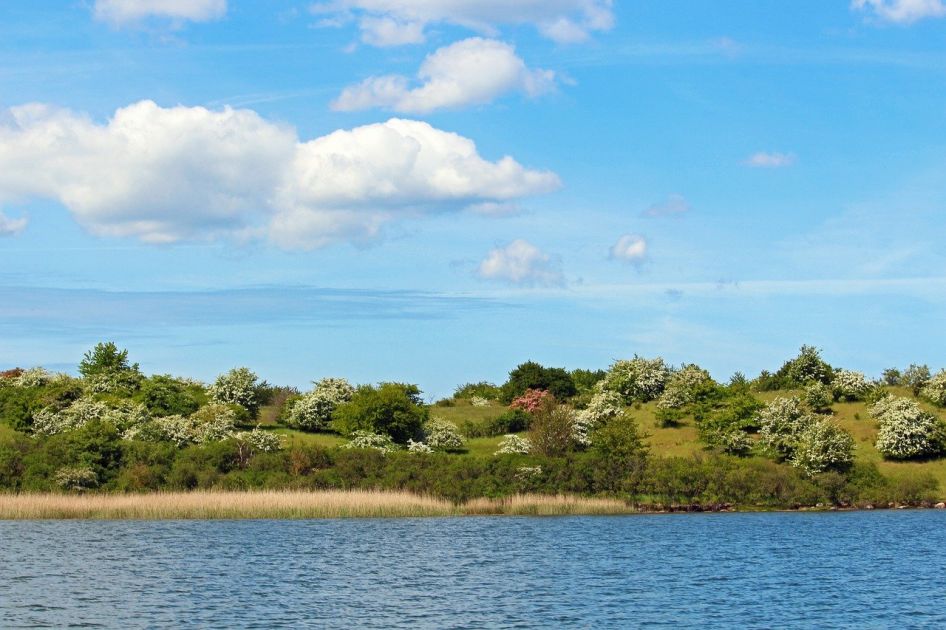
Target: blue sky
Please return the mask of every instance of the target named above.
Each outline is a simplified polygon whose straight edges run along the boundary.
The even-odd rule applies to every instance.
[[[634,353],[700,363],[720,378],[775,368],[804,342],[820,346],[830,362],[877,375],[884,367],[919,362],[942,366],[946,290],[946,4],[938,0],[608,2],[604,0],[507,1],[417,0],[260,1],[238,0],[66,0],[40,3],[0,2],[0,367],[39,364],[71,370],[86,348],[104,338],[123,344],[147,372],[172,372],[207,379],[235,365],[249,365],[270,381],[298,385],[331,374],[357,381],[410,380],[435,397],[470,379],[501,381],[512,366],[528,359],[569,367],[601,367]]]

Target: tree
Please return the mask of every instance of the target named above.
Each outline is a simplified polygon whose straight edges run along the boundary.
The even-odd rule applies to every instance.
[[[761,427],[760,433],[763,444],[783,459],[790,459],[794,454],[798,444],[799,438],[803,431],[816,421],[816,417],[802,409],[800,398],[796,397],[787,398],[777,397],[758,413],[758,421]]]
[[[246,367],[239,367],[231,370],[217,377],[216,381],[209,387],[209,393],[212,401],[219,404],[232,405],[238,405],[244,408],[252,418],[256,418],[259,412],[260,402],[258,391],[260,385],[257,375]]]
[[[595,429],[591,436],[591,452],[597,463],[595,468],[600,482],[604,489],[614,491],[626,489],[629,484],[629,477],[643,469],[647,459],[647,448],[641,437],[637,423],[628,412],[623,411],[608,422]]]
[[[154,375],[143,380],[135,399],[145,405],[154,416],[187,415],[195,412],[200,406],[200,398],[204,397],[201,386],[185,382],[170,375]]]
[[[663,391],[670,376],[670,370],[661,357],[650,360],[635,355],[633,359],[616,361],[610,368],[605,378],[602,382],[604,389],[616,392],[622,396],[626,404],[631,404],[635,402],[646,402],[657,398]]]
[[[915,401],[903,397],[886,396],[871,407],[871,415],[879,421],[879,428],[876,447],[885,458],[902,460],[915,459],[936,455],[946,450],[946,428],[941,420],[930,413],[923,410]]]
[[[138,371],[138,364],[129,365],[127,349],[119,350],[115,342],[98,343],[94,348],[86,352],[79,366],[79,372],[83,377],[88,378],[98,374],[119,372],[129,370]]]
[[[777,373],[776,376],[785,381],[788,386],[802,387],[812,382],[819,382],[830,385],[832,378],[832,367],[821,358],[819,350],[813,346],[803,345],[795,358],[787,361]]]
[[[795,449],[790,461],[793,466],[801,469],[809,476],[829,470],[842,471],[846,470],[852,465],[854,458],[854,440],[850,434],[827,419],[821,419],[810,424],[800,433]]]
[[[449,422],[439,417],[433,417],[424,428],[425,437],[425,441],[428,446],[435,450],[439,450],[448,451],[461,449],[464,445],[465,441],[455,424]]]
[[[501,388],[501,401],[507,405],[530,389],[548,391],[559,400],[566,400],[577,393],[577,389],[571,375],[562,368],[547,368],[533,361],[529,361],[518,366],[510,372],[507,381]]]
[[[358,431],[388,435],[397,443],[406,444],[409,439],[419,439],[428,416],[428,411],[422,404],[418,386],[398,383],[382,383],[377,387],[362,385],[357,388],[349,401],[338,406],[333,416],[333,427],[342,434],[352,436]]]
[[[314,389],[297,400],[293,406],[289,415],[288,422],[291,426],[308,430],[319,430],[327,427],[331,421],[334,412],[338,406],[351,400],[355,390],[345,379],[335,378],[326,378],[317,382]]]
[[[920,392],[930,379],[931,375],[930,368],[926,365],[911,364],[902,374],[901,379],[901,384],[910,388],[914,396],[918,396]]]
[[[938,406],[946,406],[946,369],[940,371],[929,379],[920,391],[922,396]]]
[[[832,389],[820,382],[814,382],[805,387],[805,402],[811,410],[817,413],[821,413],[830,410],[830,406],[833,399]]]
[[[834,371],[832,382],[833,395],[835,400],[842,400],[853,401],[860,400],[870,391],[871,386],[866,379],[863,373],[851,370],[842,369],[838,369]]]
[[[567,406],[557,404],[553,398],[548,398],[533,412],[529,435],[530,441],[533,448],[532,452],[549,457],[556,457],[565,454],[574,443],[575,433],[575,412]]]

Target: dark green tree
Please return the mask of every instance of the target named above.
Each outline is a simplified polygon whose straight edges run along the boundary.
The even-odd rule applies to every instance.
[[[377,387],[364,385],[357,388],[350,401],[339,406],[333,414],[333,426],[340,434],[351,435],[357,431],[366,431],[389,435],[395,442],[403,444],[410,439],[418,439],[428,418],[428,410],[423,406],[419,388],[415,385],[396,383],[382,383]]]
[[[558,400],[563,401],[574,396],[578,391],[571,375],[564,368],[547,368],[531,360],[518,366],[510,372],[508,380],[501,388],[501,401],[506,404],[510,403],[529,389],[549,391]]]

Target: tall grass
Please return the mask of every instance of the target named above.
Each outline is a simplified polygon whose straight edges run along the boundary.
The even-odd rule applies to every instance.
[[[356,491],[262,491],[244,492],[197,491],[193,492],[113,495],[105,494],[68,495],[64,494],[0,494],[0,520],[49,519],[279,519],[389,517],[421,517],[475,515],[537,515],[616,514],[629,513],[634,510],[621,501],[565,496],[519,495],[501,499],[477,499],[458,505],[440,499],[404,492]]]

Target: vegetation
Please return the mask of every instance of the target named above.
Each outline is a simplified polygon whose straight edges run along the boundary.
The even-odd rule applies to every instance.
[[[341,378],[321,379],[307,392],[269,385],[246,367],[227,371],[209,385],[169,375],[145,375],[116,344],[101,343],[84,355],[75,377],[35,368],[0,372],[0,514],[88,515],[145,517],[149,514],[204,516],[402,514],[623,512],[645,509],[787,508],[818,505],[913,505],[937,502],[946,496],[946,430],[941,414],[944,371],[933,375],[925,366],[886,370],[882,380],[871,381],[863,374],[829,364],[809,345],[774,373],[764,372],[752,381],[738,374],[723,385],[697,365],[670,366],[659,358],[632,357],[599,371],[547,368],[531,361],[516,367],[502,387],[483,382],[460,386],[452,398],[427,406],[417,385],[401,383],[353,386]],[[136,493],[157,493],[152,507]],[[391,507],[390,497],[401,497],[404,508]],[[227,497],[243,506],[226,506]]]

